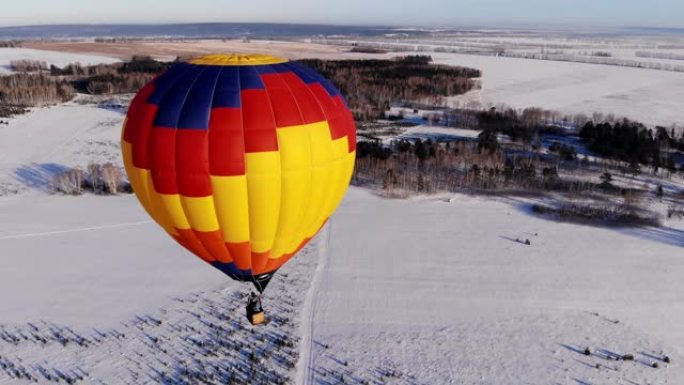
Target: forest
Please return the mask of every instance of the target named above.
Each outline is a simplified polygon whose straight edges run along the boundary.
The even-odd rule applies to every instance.
[[[606,157],[620,160],[634,165],[638,164],[649,165],[657,169],[662,167],[675,171],[676,166],[670,154],[672,149],[684,150],[684,133],[680,134],[679,139],[674,129],[669,131],[663,127],[656,127],[656,131],[646,128],[643,124],[626,120],[613,123],[606,122],[595,124],[589,121],[580,129],[580,136],[585,142],[590,150],[598,154]]]
[[[62,68],[52,65],[48,67],[44,62],[25,60],[13,61],[10,65],[16,73],[0,77],[0,117],[7,117],[26,112],[26,108],[51,105],[71,100],[77,92],[94,95],[109,94],[135,93],[158,73],[169,67],[172,63],[159,62],[147,57],[134,57],[130,62],[84,66],[77,63],[71,64]]]
[[[439,104],[441,97],[462,94],[479,86],[477,79],[482,75],[479,70],[470,68],[438,65],[431,64],[431,56],[414,55],[390,60],[326,60],[310,59],[300,61],[317,71],[330,80],[341,90],[354,114],[355,118],[360,121],[371,121],[382,117],[392,103],[407,101],[422,101]]]
[[[463,93],[478,86],[476,79],[482,74],[477,70],[468,68],[432,65],[430,56],[409,56],[393,60],[343,60],[325,61],[314,59],[302,60],[302,62],[320,72],[341,89],[354,113],[356,119],[362,121],[374,120],[382,117],[386,109],[395,101],[421,101],[434,102],[439,98]],[[61,68],[41,62],[22,61],[14,63],[13,68],[20,73],[0,77],[0,106],[32,107],[59,103],[68,100],[77,92],[96,95],[107,94],[134,93],[155,76],[173,64],[173,62],[160,62],[147,57],[135,57],[129,62],[88,66],[73,64]]]
[[[42,106],[69,101],[75,96],[75,91],[72,84],[68,81],[63,79],[55,78],[43,73],[37,74],[20,73],[7,76],[0,76],[0,117],[23,111],[23,109],[16,107],[29,107]]]

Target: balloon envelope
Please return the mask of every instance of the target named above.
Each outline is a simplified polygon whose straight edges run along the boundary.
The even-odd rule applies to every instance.
[[[263,55],[211,55],[175,65],[141,89],[132,102],[123,128],[122,147],[125,167],[135,194],[151,217],[179,243],[199,257],[235,279],[249,281],[270,275],[283,265],[315,235],[339,204],[349,183],[354,168],[356,139],[353,118],[338,90],[316,72],[298,63]]]

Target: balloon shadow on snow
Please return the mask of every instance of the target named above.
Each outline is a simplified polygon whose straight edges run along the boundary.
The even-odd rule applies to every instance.
[[[14,175],[17,180],[26,186],[46,192],[50,191],[53,179],[57,175],[69,170],[69,167],[54,163],[42,163],[22,166],[14,171]]]

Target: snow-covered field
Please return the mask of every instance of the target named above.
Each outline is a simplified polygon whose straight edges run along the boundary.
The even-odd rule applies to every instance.
[[[502,384],[519,383],[542,384],[615,384],[678,383],[684,380],[684,338],[684,300],[682,288],[684,233],[681,222],[665,228],[622,231],[551,222],[529,215],[525,202],[464,197],[385,200],[362,190],[352,189],[331,224],[331,235],[313,316],[314,377],[322,381],[328,369],[340,370],[340,361],[347,362],[351,371],[368,373],[390,367],[403,374],[400,383],[443,384]],[[647,366],[663,353],[672,357],[672,364],[655,370]],[[611,361],[605,355],[635,353],[636,362]],[[587,356],[580,353],[587,347],[598,354]],[[514,240],[518,238],[532,241],[529,247]]]
[[[482,89],[449,99],[456,105],[466,106],[475,104],[481,107],[494,106],[501,103],[518,108],[537,107],[573,114],[582,113],[590,116],[595,112],[629,118],[648,124],[669,126],[674,123],[684,125],[684,110],[680,105],[684,97],[684,73],[580,63],[546,61],[501,57],[435,53],[430,53],[436,63],[466,66],[480,69],[483,73]]]
[[[616,230],[557,223],[531,216],[524,201],[453,196],[420,197],[406,200],[386,200],[353,187],[325,231],[274,279],[265,303],[271,322],[267,327],[251,329],[243,318],[243,300],[249,287],[233,282],[181,249],[149,221],[134,197],[52,196],[44,192],[46,174],[61,166],[84,166],[90,161],[116,161],[121,113],[91,106],[64,105],[35,110],[0,127],[0,182],[17,186],[17,191],[0,199],[0,383],[23,384],[29,376],[44,383],[61,377],[88,383],[195,383],[202,377],[215,384],[262,376],[276,383],[337,384],[418,384],[647,384],[676,384],[684,380],[684,285],[680,277],[684,275],[684,223],[671,221],[662,229]],[[616,361],[613,355],[634,354],[635,361]],[[532,240],[530,246],[515,242],[516,238]],[[582,354],[588,346],[593,354]]]
[[[91,65],[105,63],[113,63],[121,60],[115,58],[101,55],[84,54],[53,51],[48,51],[24,48],[0,48],[0,75],[11,73],[10,62],[13,60],[30,60],[44,62],[48,65],[54,65],[61,67],[74,63],[79,63],[83,65]]]
[[[64,167],[84,167],[91,161],[120,163],[117,144],[123,117],[122,113],[96,107],[68,104],[50,108],[37,109],[28,114],[11,119],[9,125],[0,127],[0,184],[6,187],[0,199],[0,383],[59,382],[92,384],[196,383],[201,377],[217,383],[288,383],[293,376],[298,356],[296,314],[304,299],[296,294],[309,288],[308,277],[315,266],[311,248],[303,250],[297,263],[284,268],[269,288],[272,296],[265,300],[270,322],[266,327],[255,329],[247,326],[243,308],[249,287],[229,280],[221,273],[180,248],[149,219],[133,196],[102,197],[91,195],[72,197],[49,195],[46,191],[50,176]]]

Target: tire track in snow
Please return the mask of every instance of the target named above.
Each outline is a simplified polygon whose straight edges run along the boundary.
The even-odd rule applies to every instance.
[[[28,233],[11,235],[5,236],[0,237],[0,241],[5,240],[36,237],[55,235],[71,233],[100,230],[116,228],[128,227],[152,223],[151,219],[146,221],[130,222],[108,225],[96,226],[54,231],[42,232]]]
[[[312,385],[314,382],[314,360],[315,356],[313,353],[315,342],[313,338],[314,328],[314,320],[318,298],[319,287],[321,279],[326,269],[330,239],[332,230],[332,217],[325,226],[319,235],[318,245],[318,262],[303,306],[301,312],[301,320],[300,331],[301,335],[299,355],[295,380],[295,383],[299,385]]]

